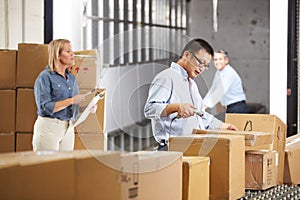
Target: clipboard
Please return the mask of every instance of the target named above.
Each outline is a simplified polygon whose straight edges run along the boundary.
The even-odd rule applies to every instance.
[[[72,130],[77,126],[86,120],[90,113],[90,111],[94,105],[95,105],[99,102],[98,101],[104,98],[104,91],[102,92],[97,92],[90,102],[89,102],[88,106],[87,106],[79,117],[75,122],[75,123],[70,126],[67,131],[68,133],[71,129]],[[89,94],[92,92],[87,93]]]

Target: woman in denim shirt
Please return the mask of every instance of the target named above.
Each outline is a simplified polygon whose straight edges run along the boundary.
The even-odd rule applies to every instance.
[[[85,101],[85,95],[80,95],[78,84],[74,75],[70,74],[68,70],[69,67],[75,64],[74,55],[70,41],[65,39],[57,39],[50,42],[48,49],[49,55],[49,62],[47,67],[40,73],[35,82],[34,89],[35,101],[36,101],[38,117],[34,125],[34,132],[32,144],[34,151],[43,150],[49,150],[64,151],[73,150],[74,146],[74,128],[68,129],[78,117],[79,111],[79,104]]]

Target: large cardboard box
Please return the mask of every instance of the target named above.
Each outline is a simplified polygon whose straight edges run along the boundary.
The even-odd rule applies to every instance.
[[[244,196],[245,180],[245,143],[244,136],[236,135],[215,135],[217,134],[203,135],[194,134],[192,135],[178,136],[169,138],[169,151],[178,151],[183,152],[184,156],[206,156],[210,157],[210,199],[235,199],[235,200]]]
[[[32,134],[35,121],[37,118],[37,109],[35,101],[34,93],[33,89],[23,88],[18,88],[17,91],[17,97],[16,118],[16,132],[28,132]]]
[[[244,136],[245,140],[245,149],[247,150],[245,151],[254,149],[258,147],[265,146],[269,145],[269,149],[273,141],[273,133],[268,133],[253,131],[242,131],[238,130],[238,131],[225,130],[219,129],[213,130],[209,130],[193,129],[193,134],[218,134],[239,135]]]
[[[287,138],[285,153],[285,158],[284,177],[284,183],[290,185],[295,185],[300,184],[300,138],[300,134],[297,134]]]
[[[286,140],[286,125],[278,117],[274,115],[262,114],[226,114],[225,122],[230,123],[236,125],[239,130],[257,131],[273,133],[274,139],[272,145],[272,150],[276,150],[278,153],[278,160],[279,158],[278,167],[278,172],[277,185],[283,185],[284,171],[285,148]]]
[[[15,150],[15,134],[13,133],[0,133],[0,153],[10,152],[14,152]]]
[[[84,149],[103,150],[107,150],[107,132],[103,133],[79,133],[75,134],[75,140],[74,149]]]
[[[33,150],[32,143],[33,133],[16,133],[16,151],[31,151]]]
[[[97,83],[100,81],[100,77],[97,78],[97,74],[99,74],[100,73],[98,68],[97,67],[97,54],[96,50],[86,50],[84,51],[78,51],[74,52],[75,56],[75,65],[69,68],[70,71],[76,78],[80,89],[91,89],[95,88],[100,85]]]
[[[183,156],[183,181],[182,200],[202,200],[209,199],[209,177],[210,159],[209,157],[191,156]]]
[[[15,120],[16,100],[16,91],[14,90],[0,90],[0,132],[4,133],[8,133],[15,132]]]
[[[17,67],[16,87],[30,87],[32,88],[37,77],[41,71],[45,69],[48,64],[48,45],[46,44],[39,44],[23,43],[19,43],[18,46]]]
[[[138,180],[138,173],[136,173],[138,168],[137,155],[123,154],[119,152],[92,151],[80,150],[75,151],[63,152],[41,151],[36,153],[31,151],[27,152],[18,152],[14,153],[0,154],[0,199],[28,199],[32,200],[49,199],[74,199],[105,200],[109,199],[118,200],[128,200],[137,199],[139,186]]]
[[[15,50],[0,50],[0,67],[1,71],[0,76],[0,88],[3,89],[15,89],[16,87],[16,75],[17,55],[17,51]]]
[[[7,156],[0,154],[0,195],[1,193],[0,199],[29,199],[33,200],[44,199],[74,199],[75,177],[75,167],[74,160],[64,157],[56,156],[56,153],[51,154],[47,151],[45,156],[42,151],[37,154],[32,152],[24,154],[23,151],[19,153],[11,154]]]
[[[75,131],[78,133],[105,133],[106,129],[106,109],[105,105],[106,97],[106,90],[104,89],[95,89],[89,90],[84,89],[80,90],[81,95],[82,94],[90,94],[86,96],[86,102],[85,102],[80,105],[82,109],[86,108],[92,99],[97,93],[101,93],[102,97],[98,102],[97,104],[97,108],[96,113],[90,113],[84,122],[83,122],[77,126],[76,125]]]
[[[138,198],[140,200],[151,200],[155,199],[158,200],[164,200],[168,199],[173,200],[182,200],[182,152],[174,152],[160,151],[156,152],[152,151],[139,151],[131,154],[138,155],[138,181],[139,185]]]
[[[272,187],[277,185],[278,160],[278,153],[275,151],[261,150],[259,151],[248,151],[246,152],[245,161],[245,187],[246,189],[255,190],[264,190]]]
[[[77,200],[87,200],[85,199],[94,200],[106,200],[110,199],[117,200],[129,200],[137,198],[139,194],[140,185],[137,171],[138,165],[137,156],[128,154],[120,154],[120,152],[101,152],[89,151],[89,154],[78,155],[75,157],[76,161],[76,175],[75,198]]]

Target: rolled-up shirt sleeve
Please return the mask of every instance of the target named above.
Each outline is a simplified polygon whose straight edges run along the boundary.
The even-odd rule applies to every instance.
[[[35,83],[34,89],[35,99],[38,111],[38,113],[40,116],[44,116],[53,115],[53,113],[55,105],[55,101],[52,100],[51,93],[50,80],[46,77],[41,76],[39,77],[38,77]]]
[[[165,108],[170,102],[171,95],[172,91],[172,85],[171,80],[169,80],[162,78],[158,78],[160,79],[154,79],[150,86],[148,97],[147,101],[144,108],[144,114],[146,118],[151,119],[163,119],[167,117],[161,117],[161,115]]]

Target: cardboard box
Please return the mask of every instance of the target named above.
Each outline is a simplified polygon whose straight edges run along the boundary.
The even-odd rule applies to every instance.
[[[48,45],[46,44],[37,44],[23,43],[19,43],[18,46],[17,67],[17,72],[16,83],[17,87],[29,87],[33,88],[35,80],[42,70],[44,70],[48,64]]]
[[[261,150],[259,151],[248,151],[246,152],[245,161],[245,187],[246,189],[255,190],[264,190],[272,187],[277,185],[278,160],[278,153],[275,151]]]
[[[95,88],[99,85],[98,82],[99,80],[100,82],[100,78],[97,79],[97,74],[99,74],[100,73],[98,68],[97,67],[97,54],[96,50],[87,50],[83,51],[78,51],[74,52],[75,56],[75,65],[69,68],[70,72],[76,77],[80,89],[91,89]]]
[[[33,150],[32,143],[33,133],[16,133],[16,151],[31,151]]]
[[[106,152],[98,153],[94,151],[89,151],[89,154],[76,156],[76,175],[75,198],[77,200],[83,200],[87,199],[92,200],[102,199],[104,200],[108,199],[119,200],[128,200],[135,199],[139,194],[140,185],[138,181],[138,172],[137,174],[138,165],[137,156],[133,155],[125,154],[120,156],[120,152]]]
[[[183,152],[184,156],[206,156],[210,157],[210,199],[235,199],[235,200],[244,196],[245,180],[245,143],[244,136],[236,135],[217,135],[213,134],[209,135],[202,135],[195,134],[191,135],[179,136],[169,138],[169,150]]]
[[[15,132],[15,121],[16,101],[16,91],[14,90],[0,90],[0,132],[5,133],[10,133]]]
[[[10,152],[14,152],[15,150],[15,134],[13,133],[0,133],[0,153]]]
[[[210,159],[209,157],[191,156],[183,156],[183,188],[182,193],[183,195],[182,200],[202,200],[209,199],[209,175]]]
[[[239,131],[221,130],[207,130],[193,129],[193,134],[218,134],[239,135],[244,136],[245,140],[245,145],[246,150],[249,150],[253,148],[254,147],[269,144],[271,145],[273,141],[273,133],[268,133],[253,131],[243,131],[237,130]]]
[[[300,168],[300,134],[297,134],[287,138],[286,148],[285,153],[285,158],[284,177],[284,183],[290,185],[295,185],[300,184],[300,172],[299,174]]]
[[[9,154],[9,156],[1,155],[0,170],[0,189],[1,199],[29,199],[33,200],[44,199],[74,199],[75,177],[75,167],[74,160],[64,157],[57,157],[56,154],[51,154],[47,151],[45,156],[41,151],[39,154],[31,153],[24,154],[21,151],[20,154],[16,153],[13,155]]]
[[[101,89],[89,90],[83,89],[79,91],[82,94],[86,94],[91,91],[93,91],[86,98],[86,102],[82,103],[80,106],[84,109],[90,102],[97,92],[103,94],[103,99],[100,99],[97,104],[97,108],[96,113],[90,113],[86,120],[80,124],[75,128],[75,132],[80,133],[105,133],[106,129],[106,109],[105,105],[106,97],[106,91],[105,89]]]
[[[22,88],[18,88],[17,91],[17,98],[16,119],[16,132],[24,132],[33,133],[33,130],[34,124],[37,118],[37,107],[35,101],[34,93],[33,89]]]
[[[274,137],[272,146],[272,150],[276,150],[278,153],[279,164],[278,167],[278,172],[277,185],[283,185],[284,171],[285,148],[286,140],[287,128],[285,124],[275,115],[262,114],[226,114],[225,122],[230,123],[236,125],[239,130],[257,131],[273,133]]]
[[[0,88],[3,89],[15,89],[16,87],[16,75],[17,55],[17,51],[15,50],[0,50],[0,67],[1,71],[0,76]]]
[[[48,199],[87,199],[91,200],[96,199],[131,200],[137,198],[139,186],[138,180],[138,173],[136,173],[138,168],[137,155],[123,154],[119,152],[92,151],[80,150],[76,151],[62,152],[44,151],[36,152],[20,152],[5,154],[1,154],[0,165],[0,189],[1,199],[29,199],[33,200]]]
[[[105,133],[83,133],[75,134],[75,140],[74,149],[84,149],[103,150],[107,150],[107,132]]]
[[[138,155],[138,182],[139,184],[138,199],[145,200],[154,200],[152,199],[160,200],[164,200],[168,199],[173,200],[182,200],[182,152],[174,152],[160,151],[156,152],[152,151],[139,151],[131,154]]]

